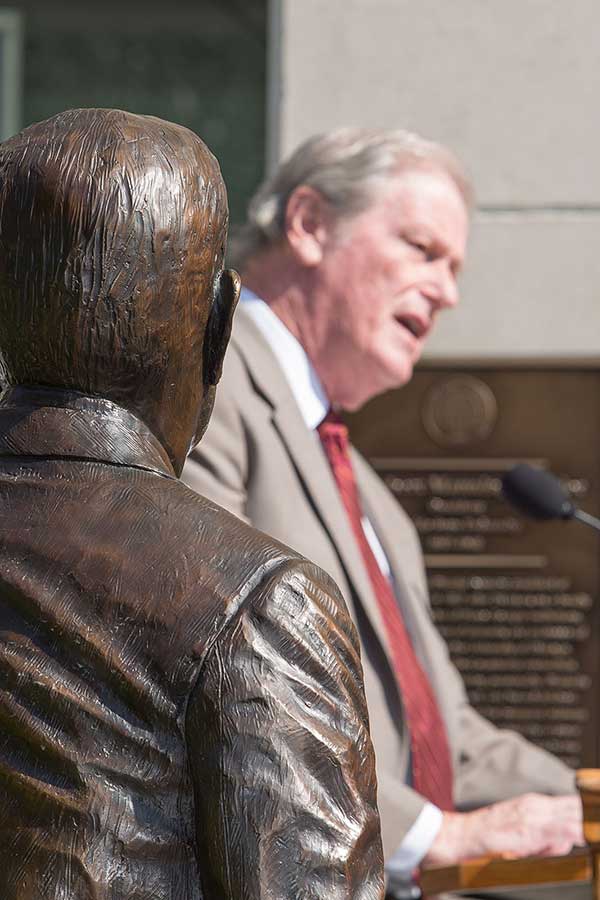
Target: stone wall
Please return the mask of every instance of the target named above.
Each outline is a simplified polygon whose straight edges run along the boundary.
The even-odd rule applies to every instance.
[[[285,153],[313,132],[345,124],[410,128],[450,145],[462,158],[475,183],[478,203],[460,310],[442,318],[428,348],[431,357],[555,357],[600,360],[600,118],[596,91],[600,80],[600,55],[597,51],[600,5],[592,0],[453,0],[273,0],[271,7],[272,48],[271,73],[269,150],[271,159]]]

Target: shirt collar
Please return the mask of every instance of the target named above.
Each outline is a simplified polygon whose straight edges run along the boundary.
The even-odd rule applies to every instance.
[[[330,405],[322,384],[302,345],[264,301],[250,290],[243,287],[240,300],[246,311],[269,344],[279,363],[299,408],[303,420],[309,429],[316,429],[327,414]]]

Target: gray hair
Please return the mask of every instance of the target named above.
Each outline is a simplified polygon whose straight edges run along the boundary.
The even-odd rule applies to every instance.
[[[324,196],[340,218],[349,217],[365,209],[370,203],[377,187],[403,169],[420,168],[440,170],[449,176],[456,185],[469,210],[473,201],[471,186],[457,159],[447,148],[404,130],[344,128],[314,136],[299,146],[258,189],[249,203],[246,222],[233,238],[231,245],[232,262],[240,268],[252,256],[283,239],[286,207],[291,194],[300,185],[310,186]]]

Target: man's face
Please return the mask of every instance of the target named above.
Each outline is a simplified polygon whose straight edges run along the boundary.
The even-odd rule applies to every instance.
[[[324,353],[314,360],[331,402],[349,410],[355,409],[377,394],[404,384],[409,380],[439,311],[456,305],[458,301],[457,277],[464,259],[468,231],[468,213],[464,201],[455,184],[446,174],[432,170],[404,171],[381,187],[369,207],[350,219],[340,222],[325,247],[319,273],[319,305],[314,311]]]

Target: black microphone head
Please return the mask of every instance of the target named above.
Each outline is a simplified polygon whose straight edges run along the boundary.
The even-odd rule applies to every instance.
[[[516,466],[502,477],[502,486],[504,495],[513,505],[526,514],[538,519],[571,518],[575,512],[575,508],[563,488],[558,478],[548,471],[522,463]]]

